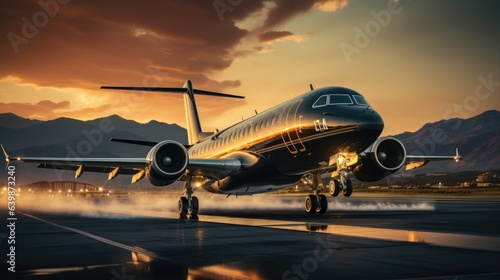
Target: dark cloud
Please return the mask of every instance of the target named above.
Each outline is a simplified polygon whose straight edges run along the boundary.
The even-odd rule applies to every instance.
[[[298,0],[210,1],[185,0],[163,1],[106,1],[90,0],[86,1],[72,0],[27,0],[23,1],[4,1],[0,10],[0,34],[5,34],[0,45],[0,78],[13,76],[41,86],[95,88],[102,84],[130,84],[156,86],[157,82],[150,84],[143,82],[160,80],[166,85],[179,84],[189,78],[202,87],[213,86],[212,90],[224,90],[226,86],[238,86],[240,81],[214,81],[208,78],[209,74],[226,69],[241,52],[237,53],[235,49],[249,31],[239,28],[235,23],[262,11],[265,2],[270,2],[273,7],[266,16],[264,28],[268,29],[310,9],[315,5],[336,0]],[[227,4],[225,9],[221,10],[216,7],[219,2]],[[151,72],[153,66],[160,71]]]
[[[231,51],[248,32],[236,26],[234,20],[244,18],[262,7],[262,1],[244,1],[232,11],[226,11],[224,20],[221,21],[211,1],[158,1],[147,2],[127,1],[63,1],[69,3],[53,5],[59,0],[46,0],[39,3],[53,3],[44,8],[34,1],[9,1],[1,5],[0,34],[6,34],[0,45],[0,77],[13,76],[43,86],[96,88],[100,84],[133,84],[143,85],[144,78],[161,76],[164,82],[175,82],[179,83],[188,78],[192,79],[202,86],[210,85],[219,87],[238,85],[240,81],[212,81],[206,77],[208,73],[225,69],[232,64]],[[151,66],[156,66],[162,72],[152,73]]]
[[[280,39],[291,36],[293,36],[293,33],[289,31],[269,31],[267,32],[261,33],[258,37],[260,42],[271,42],[275,40]]]

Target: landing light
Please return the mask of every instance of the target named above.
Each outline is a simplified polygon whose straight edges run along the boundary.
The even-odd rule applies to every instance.
[[[345,159],[342,155],[339,155],[338,158],[338,164],[341,165],[342,165]]]

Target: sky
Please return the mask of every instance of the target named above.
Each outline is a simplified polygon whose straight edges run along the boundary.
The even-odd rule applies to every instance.
[[[238,100],[199,96],[197,102],[203,129],[209,131],[223,128],[293,97],[308,91],[310,83],[316,88],[328,86],[345,86],[360,92],[382,116],[385,123],[384,136],[417,130],[426,123],[455,117],[468,118],[492,109],[500,110],[500,16],[500,2],[492,0],[399,0],[212,0],[136,1],[58,0],[16,1],[0,0],[0,27],[3,38],[0,43],[0,113],[11,112],[26,118],[48,120],[63,117],[88,120],[115,114],[143,123],[154,120],[186,126],[182,96],[163,93],[125,92],[98,90],[101,85],[181,87],[187,79],[191,79],[195,88],[244,95],[246,99]]]

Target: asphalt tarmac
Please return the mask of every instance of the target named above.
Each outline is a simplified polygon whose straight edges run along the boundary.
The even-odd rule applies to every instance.
[[[0,232],[0,249],[2,264],[1,279],[105,279],[109,280],[168,279],[414,279],[500,279],[500,198],[383,197],[355,195],[350,198],[330,198],[329,211],[324,215],[311,215],[301,212],[302,197],[255,196],[251,198],[233,198],[229,206],[223,206],[224,200],[208,203],[204,211],[203,205],[208,198],[200,198],[201,212],[198,220],[178,220],[172,208],[162,209],[155,204],[138,206],[125,198],[114,198],[116,204],[109,205],[105,199],[81,198],[69,198],[71,207],[54,208],[50,206],[59,202],[49,198],[36,198],[37,208],[27,204],[19,203],[16,214],[15,229],[11,228],[6,206],[1,209],[1,220],[5,224]],[[12,249],[8,243],[13,233],[15,241],[15,272],[9,271]],[[276,205],[264,206],[256,202],[263,200],[267,203],[276,201]]]

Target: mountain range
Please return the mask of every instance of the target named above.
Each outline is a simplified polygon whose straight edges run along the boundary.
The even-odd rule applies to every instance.
[[[143,124],[114,115],[89,121],[83,121],[66,118],[60,118],[48,121],[33,120],[20,117],[11,113],[0,114],[0,140],[11,156],[22,155],[26,156],[65,157],[144,157],[150,149],[149,147],[110,142],[108,138],[120,138],[151,141],[160,141],[168,139],[175,140],[181,143],[187,143],[187,134],[185,129],[175,124],[170,124],[154,121]],[[467,119],[454,118],[426,124],[416,132],[407,132],[394,136],[405,144],[408,154],[441,155],[453,155],[457,146],[464,159],[458,163],[450,162],[433,162],[413,172],[420,173],[449,172],[472,170],[500,169],[500,112],[495,109]],[[28,183],[43,180],[73,180],[74,172],[37,170],[34,164],[17,164],[16,169],[21,183]],[[107,176],[102,174],[84,175],[85,180],[95,184],[120,185],[129,185],[129,176],[121,176],[107,183]],[[149,186],[148,180],[142,180],[135,186]],[[1,169],[6,165],[2,163]]]

